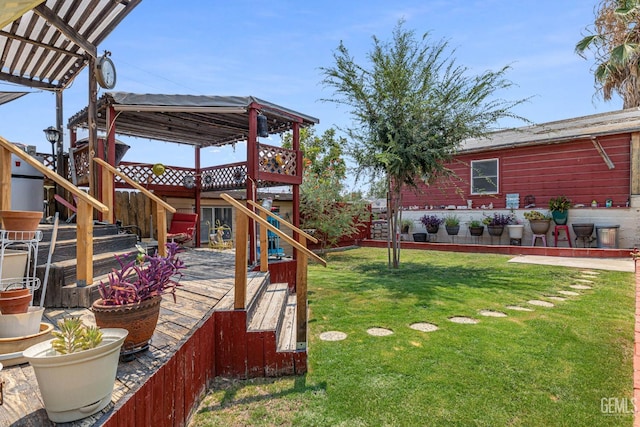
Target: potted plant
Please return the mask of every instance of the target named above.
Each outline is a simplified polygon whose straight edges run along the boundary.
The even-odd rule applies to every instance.
[[[568,215],[568,211],[571,207],[572,202],[566,196],[562,195],[555,198],[551,198],[549,201],[549,211],[550,211],[554,221],[558,225],[564,225],[567,223]]]
[[[473,236],[477,237],[482,236],[482,235],[484,231],[484,227],[483,223],[479,220],[472,219],[469,223],[469,229],[471,236]]]
[[[426,227],[427,233],[431,234],[435,234],[439,231],[439,226],[443,221],[443,219],[435,215],[425,215],[420,218],[421,223]]]
[[[115,381],[119,357],[120,349],[128,333],[125,329],[100,329],[83,325],[79,318],[65,318],[58,322],[59,331],[53,332],[54,338],[34,345],[24,350],[23,355],[33,368],[47,414],[51,421],[58,423],[70,422],[95,414],[110,403]]]
[[[123,328],[128,330],[129,334],[123,346],[123,352],[130,353],[141,351],[146,349],[153,334],[159,317],[160,303],[164,294],[172,294],[175,302],[175,290],[179,285],[178,281],[182,274],[180,270],[185,268],[184,263],[176,256],[180,249],[177,243],[171,242],[166,244],[167,248],[167,256],[163,257],[158,255],[150,256],[140,252],[137,258],[127,262],[123,258],[116,256],[121,268],[112,272],[107,283],[101,282],[98,287],[101,298],[92,303],[92,310],[95,316],[96,324],[102,328]]]
[[[499,213],[494,213],[494,216],[486,216],[483,220],[483,224],[487,226],[488,233],[492,236],[500,236],[503,234],[504,228],[507,225],[511,222],[511,216]]]
[[[446,216],[445,216],[444,220],[445,228],[447,232],[448,235],[454,236],[458,234],[459,232],[460,224],[460,220],[458,216],[454,214],[450,214]]]
[[[550,216],[539,211],[529,211],[524,213],[524,217],[528,220],[533,234],[535,235],[542,234],[546,234],[549,230],[551,218]]]
[[[510,222],[507,226],[508,233],[511,240],[515,239],[520,241],[523,237],[524,231],[524,226],[521,222],[516,216],[513,210],[510,215]]]

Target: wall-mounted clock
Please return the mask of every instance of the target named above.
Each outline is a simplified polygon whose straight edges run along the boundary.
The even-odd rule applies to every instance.
[[[116,82],[116,71],[115,66],[112,60],[106,54],[99,58],[96,64],[95,72],[96,80],[100,86],[106,89],[114,89]]]

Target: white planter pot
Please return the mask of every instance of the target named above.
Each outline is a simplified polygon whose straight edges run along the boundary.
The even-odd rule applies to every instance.
[[[16,278],[20,278],[24,277],[25,273],[28,256],[28,251],[5,249],[4,255],[2,260],[2,264],[0,267],[1,272],[0,279]]]
[[[55,352],[51,347],[51,339],[29,347],[23,352],[23,356],[33,367],[48,417],[55,423],[70,422],[89,416],[101,410],[110,403],[115,380],[121,347],[128,333],[126,329],[102,329],[103,341],[98,347],[70,354],[62,355]]]
[[[511,239],[522,239],[524,231],[524,225],[516,224],[514,225],[507,225],[508,232]]]
[[[28,308],[28,312],[26,313],[0,315],[0,338],[12,338],[37,334],[39,331],[44,309],[43,307],[32,307],[34,306]]]

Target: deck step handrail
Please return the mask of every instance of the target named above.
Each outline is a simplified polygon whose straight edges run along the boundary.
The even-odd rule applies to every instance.
[[[0,210],[10,210],[11,204],[11,154],[15,155],[61,187],[68,191],[76,197],[77,213],[77,245],[76,249],[77,269],[76,275],[78,286],[85,286],[93,283],[93,208],[103,213],[109,213],[110,207],[94,198],[54,171],[48,168],[32,156],[0,136]]]
[[[285,220],[274,214],[260,204],[256,202],[251,200],[246,201],[253,206],[258,208],[262,212],[275,219],[293,231],[300,234],[304,236],[306,240],[312,241],[314,243],[318,243],[318,240],[301,229],[297,227],[291,223]]]
[[[281,230],[277,228],[254,212],[250,210],[245,206],[226,193],[222,193],[220,198],[222,198],[233,206],[238,209],[245,215],[250,217],[263,226],[275,233],[288,243],[297,249],[305,253],[309,257],[313,258],[322,265],[326,267],[326,261],[316,254],[289,236]],[[300,230],[302,234],[305,233]],[[237,245],[240,245],[239,241]]]
[[[234,309],[245,309],[246,300],[246,272],[247,260],[248,218],[252,218],[263,227],[260,234],[267,233],[263,230],[270,230],[298,250],[296,261],[296,279],[295,283],[296,299],[296,350],[302,351],[306,349],[307,341],[307,320],[308,312],[307,289],[307,272],[308,258],[311,257],[326,267],[326,261],[307,248],[306,244],[307,236],[312,240],[316,239],[301,231],[298,235],[300,242],[296,241],[281,230],[267,221],[265,209],[259,211],[266,217],[264,218],[227,194],[222,193],[221,197],[236,209],[236,254],[235,267],[236,275],[234,287]],[[261,256],[268,252],[263,249]],[[266,267],[261,264],[261,270]]]
[[[165,242],[167,238],[167,223],[166,212],[176,213],[176,209],[132,179],[107,162],[94,156],[93,161],[102,167],[106,174],[103,179],[103,199],[108,200],[107,204],[113,205],[113,195],[114,175],[119,177],[132,187],[139,191],[153,202],[155,202],[156,212],[156,234],[158,242],[158,254],[162,256],[167,256],[167,247],[159,242]]]

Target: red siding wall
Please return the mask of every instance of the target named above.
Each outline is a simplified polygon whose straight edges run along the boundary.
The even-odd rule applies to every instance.
[[[609,198],[613,200],[613,206],[625,206],[630,192],[630,134],[597,138],[615,167],[610,170],[590,140],[584,139],[564,143],[505,149],[497,151],[460,155],[448,166],[457,173],[458,178],[443,180],[429,187],[421,186],[417,193],[407,189],[403,194],[403,203],[404,207],[417,206],[423,209],[427,206],[466,205],[466,199],[473,200],[474,207],[493,203],[494,208],[506,208],[506,194],[515,193],[520,194],[520,208],[524,208],[524,196],[534,195],[538,207],[546,206],[550,198],[565,195],[571,199],[573,203],[582,203],[588,206],[594,199],[602,204]],[[499,193],[495,195],[470,195],[470,161],[497,158],[499,165]]]

